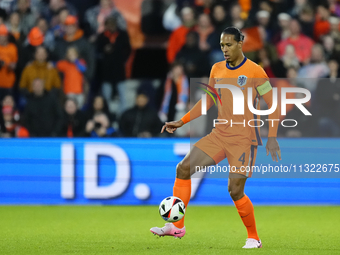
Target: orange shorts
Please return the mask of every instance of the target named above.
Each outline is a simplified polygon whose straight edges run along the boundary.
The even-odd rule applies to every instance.
[[[249,144],[241,143],[237,144],[233,143],[228,143],[227,139],[218,135],[218,134],[212,132],[198,141],[193,145],[195,146],[204,152],[214,160],[216,164],[225,159],[226,157],[230,166],[230,172],[233,173],[241,174],[247,177],[251,177],[252,173],[251,169],[255,164],[256,157],[257,151],[257,146]]]

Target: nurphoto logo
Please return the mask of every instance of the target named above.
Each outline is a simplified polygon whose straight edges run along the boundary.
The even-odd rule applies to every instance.
[[[311,94],[310,91],[304,88],[288,87],[282,87],[281,90],[281,115],[286,115],[286,108],[287,104],[294,104],[303,114],[307,116],[313,115],[305,108],[303,104],[308,102],[311,98]],[[244,115],[244,95],[241,88],[234,85],[226,84],[215,84],[214,87],[198,82],[213,91],[215,95],[219,100],[222,106],[221,95],[215,89],[227,89],[231,92],[233,100],[233,115]],[[255,115],[269,115],[275,111],[278,105],[278,95],[277,88],[272,88],[273,103],[270,109],[264,110],[260,110],[256,109],[253,105],[253,94],[252,96],[253,88],[248,86],[247,96],[248,94],[247,102],[249,111]],[[207,112],[207,94],[211,97],[217,106],[217,102],[211,92],[206,89],[201,89],[207,93],[201,95],[201,114],[206,116]],[[286,119],[281,122],[282,126],[287,127],[294,127],[298,124],[296,120],[292,119]],[[260,127],[264,125],[263,121],[259,119],[248,120],[248,125],[252,127]],[[303,98],[295,98],[293,99],[287,98],[287,93],[302,93],[306,96]],[[226,124],[230,121],[222,119],[214,119],[214,128],[216,124]],[[290,126],[283,124],[287,121],[292,121],[296,123],[294,125]],[[258,125],[252,126],[249,122],[257,122],[258,120],[262,124]],[[238,82],[244,85],[246,80],[241,77]],[[265,121],[271,121],[273,126],[273,121],[280,121],[277,119],[268,119]],[[233,123],[236,124],[244,124],[245,127],[245,121],[242,123]],[[232,120],[230,120],[231,126],[233,125]]]

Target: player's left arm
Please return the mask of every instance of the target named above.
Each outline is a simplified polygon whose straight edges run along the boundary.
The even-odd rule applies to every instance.
[[[281,153],[279,145],[276,138],[277,136],[277,132],[279,123],[279,107],[276,107],[275,111],[269,115],[269,127],[268,140],[266,146],[267,156],[271,154],[273,161],[278,162],[278,157],[281,161]],[[259,94],[265,101],[269,110],[272,106],[273,102],[273,98],[272,87],[269,81],[269,79],[264,70],[260,67],[259,73],[256,84],[257,84],[256,88]]]

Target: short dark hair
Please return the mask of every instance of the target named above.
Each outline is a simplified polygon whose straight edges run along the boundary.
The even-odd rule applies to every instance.
[[[224,29],[222,33],[225,34],[229,34],[234,35],[234,37],[235,41],[239,42],[240,41],[244,41],[244,36],[243,34],[238,28],[234,27],[228,27]]]

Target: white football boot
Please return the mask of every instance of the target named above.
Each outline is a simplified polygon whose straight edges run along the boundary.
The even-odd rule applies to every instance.
[[[160,228],[156,227],[151,228],[150,230],[154,235],[163,236],[173,236],[176,238],[182,238],[185,234],[186,231],[184,227],[180,229],[175,226],[174,224],[170,223],[166,223],[164,227]]]
[[[248,249],[257,248],[262,248],[262,244],[261,240],[257,240],[252,238],[247,238],[246,243],[242,248]]]

